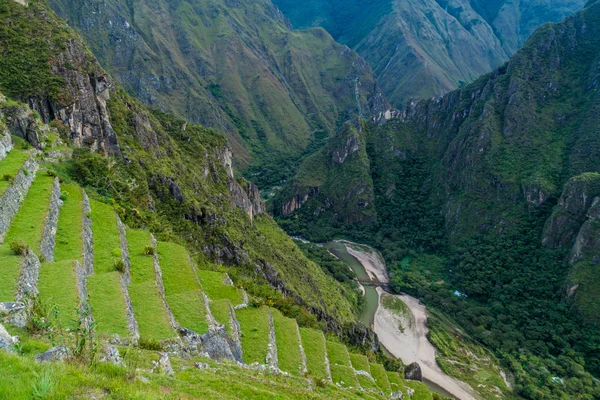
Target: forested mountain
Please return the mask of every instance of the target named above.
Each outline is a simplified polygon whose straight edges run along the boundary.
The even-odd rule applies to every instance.
[[[297,158],[315,138],[322,134],[330,135],[347,119],[362,112],[366,116],[385,107],[387,103],[377,87],[368,64],[353,51],[336,43],[325,30],[292,31],[281,13],[268,0],[235,2],[210,0],[170,1],[131,1],[120,0],[79,2],[50,0],[50,6],[72,26],[79,30],[100,62],[126,90],[147,104],[174,112],[187,119],[226,133],[235,156],[236,165],[245,168],[252,164],[274,163]]]
[[[462,88],[439,98],[411,103],[394,115],[382,116],[377,122],[365,125],[348,152],[350,141],[332,142],[322,151],[320,167],[313,164],[318,158],[308,159],[274,204],[282,224],[290,232],[321,241],[336,235],[346,235],[380,246],[396,275],[396,289],[415,293],[453,314],[486,344],[510,355],[524,349],[543,357],[584,357],[587,370],[598,373],[600,357],[592,342],[598,339],[599,303],[596,273],[598,266],[598,184],[600,180],[600,133],[598,129],[598,60],[600,56],[600,2],[590,2],[587,8],[561,23],[543,25],[506,65]],[[360,163],[370,176],[342,174],[345,190],[337,177],[320,181],[307,179],[307,171],[330,170],[333,164],[326,154],[346,153],[345,164]],[[520,376],[520,393],[529,398],[541,398],[526,377]],[[559,388],[549,384],[547,388],[550,398],[564,398]],[[466,302],[452,296],[455,289],[469,297]],[[374,193],[372,204],[360,200],[365,193]],[[579,382],[566,388],[573,395]],[[432,261],[431,255],[442,257],[445,261]],[[352,217],[364,215],[358,224]]]
[[[336,40],[353,48],[369,62],[380,84],[393,105],[400,107],[413,97],[425,98],[443,93],[468,83],[506,62],[510,56],[516,52],[536,28],[547,21],[559,21],[584,6],[585,0],[533,0],[515,1],[497,0],[491,1],[469,0],[382,0],[370,1],[358,0],[346,1],[324,0],[311,0],[301,4],[287,0],[274,0],[296,28],[322,26],[330,32]]]

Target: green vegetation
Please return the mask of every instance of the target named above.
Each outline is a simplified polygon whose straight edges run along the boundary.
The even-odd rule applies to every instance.
[[[215,300],[228,299],[234,306],[243,303],[243,296],[239,289],[234,286],[224,284],[226,277],[226,273],[206,270],[198,270],[197,272],[201,282],[203,290],[211,300]]]
[[[254,307],[248,307],[235,312],[241,328],[242,334],[242,349],[245,363],[249,364],[256,362],[263,364],[266,362],[266,358],[269,341],[269,310],[265,307],[258,308]]]
[[[56,240],[54,257],[55,261],[78,260],[82,263],[83,243],[83,238],[82,234],[83,224],[83,193],[81,188],[72,184],[61,184],[61,191],[65,195],[60,211],[56,236]]]
[[[54,179],[40,172],[36,177],[27,194],[17,214],[14,218],[6,235],[5,242],[9,243],[13,241],[22,241],[28,245],[36,254],[39,254],[40,246],[51,196]]]
[[[332,366],[337,365],[351,367],[350,357],[347,349],[345,345],[336,342],[332,342],[328,340],[326,343],[327,353],[330,365]]]
[[[307,360],[307,368],[309,374],[319,379],[326,379],[328,378],[326,366],[326,356],[327,352],[326,343],[323,332],[307,328],[300,328],[301,337],[303,346]]]
[[[175,333],[170,324],[167,312],[156,283],[156,275],[154,265],[154,257],[146,254],[145,248],[151,244],[151,237],[149,232],[140,230],[127,230],[126,234],[128,243],[130,263],[131,284],[128,289],[141,337],[146,339],[161,340],[175,337]],[[202,307],[200,302],[197,307]]]
[[[227,332],[231,334],[231,325],[230,321],[231,313],[230,308],[231,302],[227,299],[220,300],[210,300],[210,309],[212,314],[216,321],[222,324],[226,327]]]
[[[352,366],[355,370],[359,370],[364,371],[370,373],[370,367],[369,362],[366,356],[358,354],[351,353],[350,358]]]
[[[389,379],[386,371],[383,365],[379,364],[370,364],[370,374],[374,379],[380,389],[386,394],[391,392],[391,387]]]
[[[2,196],[6,190],[10,185],[12,181],[17,174],[22,168],[24,164],[29,158],[30,154],[21,150],[13,149],[0,163],[0,177],[4,177],[0,181],[0,196]]]
[[[114,209],[106,204],[91,200],[91,209],[92,228],[94,240],[94,275],[90,276],[87,283],[90,301],[94,318],[97,323],[97,329],[99,333],[110,336],[116,334],[123,336],[129,335],[127,323],[125,299],[120,284],[120,274],[114,270],[115,261],[120,259],[120,250],[116,256],[114,250],[120,248],[120,237]]]
[[[378,391],[379,389],[376,382],[371,377],[360,374],[355,374],[357,379],[360,386],[361,387],[366,390],[373,390]]]
[[[298,328],[296,320],[284,317],[280,312],[275,309],[270,309],[273,315],[275,330],[278,355],[278,364],[280,370],[296,375],[300,375],[302,371],[302,355],[300,351],[300,338],[298,334]]]
[[[17,289],[17,285],[21,267],[22,258],[14,253],[7,244],[0,245],[0,301],[5,302],[14,301]]]
[[[417,400],[432,400],[433,396],[432,394],[423,383],[416,381],[412,381],[408,380],[404,382],[405,386],[414,390],[415,392],[412,399]]]
[[[404,382],[404,380],[400,377],[399,373],[395,372],[387,371],[387,377],[390,384],[391,390],[393,392],[399,391],[403,391],[405,387]]]
[[[159,242],[157,251],[162,272],[166,298],[168,304],[178,324],[201,334],[206,333],[208,329],[205,306],[201,287],[197,280],[187,252],[183,247],[173,243]]]
[[[39,296],[42,302],[53,307],[57,308],[58,317],[63,328],[71,328],[78,317],[77,310],[80,304],[80,300],[78,294],[76,273],[75,270],[75,261],[61,261],[50,263],[42,263],[38,282]]]
[[[334,383],[339,385],[345,388],[359,388],[360,386],[353,369],[349,366],[337,365],[332,364],[330,368],[331,368],[331,376]]]

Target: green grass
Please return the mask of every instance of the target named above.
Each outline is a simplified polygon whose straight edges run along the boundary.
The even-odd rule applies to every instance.
[[[122,336],[129,336],[130,333],[127,326],[126,305],[120,282],[120,274],[115,271],[95,275],[88,277],[87,287],[93,315],[97,325],[97,330],[101,335],[111,336],[115,334]]]
[[[22,258],[14,254],[10,249],[8,244],[0,245],[0,302],[5,302],[14,301],[21,267]]]
[[[357,354],[350,354],[351,363],[353,368],[356,370],[360,370],[371,373],[370,372],[370,367],[369,362],[366,356]]]
[[[356,374],[356,377],[361,387],[366,390],[379,390],[379,389],[376,382],[372,379],[367,376]]]
[[[230,313],[230,303],[228,299],[224,299],[220,300],[211,300],[210,305],[211,312],[216,321],[222,324],[227,328],[227,332],[231,334]]]
[[[127,327],[126,305],[120,282],[120,275],[115,269],[114,265],[116,260],[120,259],[120,237],[114,209],[108,205],[97,201],[90,200],[94,249],[94,275],[88,278],[88,290],[93,316],[96,321],[98,332],[107,336],[115,334],[126,336],[130,333]]]
[[[296,375],[300,375],[302,371],[302,355],[300,349],[300,340],[298,336],[298,329],[296,320],[284,317],[277,309],[271,309],[273,315],[278,353],[278,362],[280,370]]]
[[[301,337],[303,346],[307,360],[307,368],[309,374],[317,378],[324,379],[328,378],[325,360],[326,350],[324,334],[320,331],[307,328],[300,328]]]
[[[94,248],[94,270],[95,274],[100,274],[115,271],[115,261],[121,259],[120,248],[120,236],[115,211],[111,206],[94,200],[90,200]]]
[[[54,259],[55,261],[78,260],[82,263],[83,243],[82,231],[83,221],[83,196],[82,189],[76,185],[66,184],[61,184],[61,190],[66,196],[60,211],[56,236],[56,241]]]
[[[331,371],[332,379],[334,383],[346,388],[350,387],[357,388],[359,387],[359,383],[357,379],[353,369],[349,366],[335,365],[331,365]]]
[[[415,381],[405,381],[406,387],[412,388],[415,392],[413,396],[412,395],[412,400],[433,400],[433,395],[428,389],[426,385],[421,382]]]
[[[131,267],[131,279],[132,283],[129,288],[129,293],[132,303],[141,338],[147,339],[162,340],[175,337],[175,333],[169,322],[168,315],[156,283],[156,276],[154,266],[154,256],[145,254],[146,247],[151,245],[151,237],[149,232],[140,230],[127,230],[127,237]],[[177,299],[179,305],[183,299]],[[185,309],[180,307],[179,312]]]
[[[397,372],[386,371],[387,376],[390,386],[392,392],[403,391],[404,391],[405,388],[404,381]]]
[[[62,327],[71,327],[77,316],[77,311],[80,301],[77,286],[77,281],[75,269],[75,261],[60,261],[62,262],[44,263],[41,266],[38,285],[40,298],[45,303],[49,305],[58,307],[59,317]]]
[[[243,301],[243,297],[241,291],[235,287],[223,284],[226,277],[225,273],[206,270],[198,270],[198,274],[204,291],[211,300],[229,299],[234,306],[241,304]]]
[[[326,343],[329,362],[331,366],[336,365],[351,367],[351,365],[348,351],[345,345],[338,343],[327,341]]]
[[[390,383],[385,369],[382,364],[370,364],[370,369],[371,375],[376,381],[378,387],[385,393],[390,393],[391,389]]]
[[[261,364],[265,364],[269,339],[269,319],[268,310],[265,306],[261,308],[249,307],[237,311],[236,315],[241,327],[242,335],[242,348],[244,361],[248,364],[255,362]]]
[[[5,243],[8,244],[13,241],[24,241],[37,254],[39,254],[40,246],[51,196],[54,178],[47,175],[40,171],[37,175],[26,196],[5,237]]]
[[[163,281],[165,289],[166,299],[178,324],[201,334],[208,332],[208,326],[205,307],[200,284],[198,282],[191,264],[189,258],[187,251],[182,246],[172,243],[158,242],[158,250],[159,260],[163,276]]]
[[[4,178],[5,176],[9,176],[14,178],[22,167],[25,162],[30,158],[30,154],[20,150],[14,149],[0,162],[0,196],[2,196],[10,185],[10,181]]]

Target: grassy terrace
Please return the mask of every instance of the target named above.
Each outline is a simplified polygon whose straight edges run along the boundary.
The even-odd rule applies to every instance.
[[[351,367],[339,365],[331,365],[331,373],[333,382],[347,388],[351,387],[354,388],[359,388],[359,383],[353,370]]]
[[[0,163],[0,196],[2,196],[10,185],[10,181],[3,177],[15,177],[24,164],[29,158],[30,154],[21,150],[13,149]]]
[[[359,374],[356,374],[356,377],[361,387],[366,390],[374,390],[378,391],[380,389],[379,388],[374,380],[367,376]]]
[[[366,356],[357,354],[350,354],[351,364],[352,362],[352,367],[356,370],[360,370],[365,371],[370,373],[370,367],[369,362]]]
[[[302,371],[302,355],[300,349],[300,342],[297,329],[297,323],[295,319],[291,319],[284,316],[276,309],[271,310],[273,316],[275,329],[278,354],[278,360],[279,368],[284,371],[296,375],[300,375]]]
[[[77,316],[77,309],[79,306],[79,300],[75,268],[75,261],[59,261],[61,262],[43,263],[41,267],[38,285],[39,289],[39,295],[43,302],[49,305],[58,307],[59,317],[62,327],[71,327]]]
[[[379,364],[370,364],[370,369],[371,375],[375,380],[379,388],[386,394],[391,392],[391,388],[387,373],[383,365]]]
[[[399,373],[395,372],[388,371],[386,372],[390,386],[392,392],[400,391],[404,391],[405,388],[404,381],[400,376]]]
[[[215,300],[228,299],[235,306],[241,304],[243,301],[243,297],[240,290],[233,286],[229,286],[224,283],[226,277],[225,273],[206,270],[198,270],[198,274],[204,291],[211,300]]]
[[[335,342],[327,341],[326,344],[327,348],[327,352],[329,360],[331,366],[338,365],[342,366],[351,367],[351,365],[348,351],[345,345]]]
[[[266,358],[269,339],[269,319],[268,310],[265,306],[261,308],[249,307],[237,311],[236,315],[241,327],[242,335],[242,348],[244,360],[248,365],[254,362],[262,364],[266,363]]]
[[[208,326],[201,285],[198,282],[191,264],[189,258],[187,251],[182,246],[172,243],[158,242],[158,248],[159,260],[163,276],[163,280],[167,301],[179,325],[202,334],[208,332]]]
[[[114,209],[106,204],[91,200],[91,213],[94,242],[94,275],[88,278],[88,291],[94,317],[97,323],[97,329],[99,333],[107,335],[118,334],[124,336],[128,336],[126,309],[125,301],[120,284],[120,274],[115,269],[115,263],[120,257],[120,238]]]
[[[9,244],[13,241],[24,241],[37,254],[39,254],[40,246],[51,196],[54,178],[40,171],[36,177],[16,216],[13,220],[5,238],[5,243]]]
[[[309,374],[317,378],[324,379],[328,378],[327,373],[325,360],[326,352],[325,339],[323,334],[321,331],[305,328],[300,328],[301,337],[303,346],[307,360],[307,368]]]
[[[216,321],[222,324],[226,327],[227,332],[231,334],[230,313],[230,303],[228,299],[224,299],[220,300],[211,300],[210,306],[211,312]]]
[[[433,400],[433,395],[428,389],[426,385],[421,382],[415,381],[405,381],[405,386],[414,389],[415,393],[412,398],[414,400]]]
[[[56,236],[55,253],[54,261],[78,260],[82,263],[83,243],[82,231],[83,223],[83,196],[82,189],[76,185],[66,184],[61,184],[61,190],[66,196],[60,211]]]
[[[129,289],[129,294],[132,302],[135,315],[139,328],[140,336],[145,339],[162,340],[175,337],[175,333],[170,324],[166,310],[156,283],[156,276],[154,266],[154,256],[146,254],[146,250],[151,244],[151,237],[149,232],[140,230],[127,230],[127,237],[131,267],[131,277],[132,283]]]
[[[21,267],[21,257],[14,254],[10,249],[8,244],[0,245],[0,302],[5,302],[14,301],[15,299],[17,284]]]

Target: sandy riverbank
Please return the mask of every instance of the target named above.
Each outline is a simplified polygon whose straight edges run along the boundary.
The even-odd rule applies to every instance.
[[[424,379],[434,383],[460,400],[476,400],[475,392],[470,386],[445,374],[438,366],[436,360],[436,348],[428,341],[428,315],[426,307],[417,299],[407,295],[396,296],[388,294],[381,288],[376,288],[379,295],[379,305],[374,318],[374,330],[377,334],[381,343],[390,353],[399,358],[406,364],[416,362],[420,364]],[[367,251],[364,246],[354,244],[350,242],[343,242],[346,246],[349,254],[356,258],[364,267],[372,281],[384,284],[390,282],[385,263],[380,254],[376,250]],[[403,315],[394,311],[386,309],[382,304],[383,295],[393,296],[404,302],[410,311],[410,315]],[[403,332],[399,327],[403,326]]]

